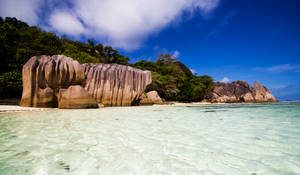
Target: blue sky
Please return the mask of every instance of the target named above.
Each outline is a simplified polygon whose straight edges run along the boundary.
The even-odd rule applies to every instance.
[[[247,80],[251,85],[256,79],[266,86],[281,100],[300,100],[300,10],[300,1],[296,0],[146,0],[142,1],[138,0],[88,0],[84,1],[76,0],[72,1],[46,0],[24,0],[22,5],[16,0],[0,0],[0,13],[1,17],[10,16],[16,16],[32,25],[36,25],[48,31],[52,31],[60,35],[66,35],[72,39],[84,41],[91,39],[117,48],[125,55],[131,58],[133,62],[143,59],[155,61],[158,53],[171,53],[199,75],[210,75],[217,81]]]
[[[150,38],[140,50],[126,54],[133,58],[154,59],[158,47],[163,51],[174,52],[176,49],[180,54],[179,59],[191,68],[197,71],[198,75],[206,74],[211,75],[214,79],[219,81],[227,77],[229,81],[238,80],[245,80],[252,84],[254,80],[258,80],[269,88],[276,96],[282,100],[290,99],[295,100],[300,100],[300,13],[299,9],[300,5],[300,1],[266,0],[254,0],[232,1],[228,0],[222,2],[214,12],[213,16],[209,19],[204,19],[200,16],[195,17],[178,25],[170,26],[157,35]]]

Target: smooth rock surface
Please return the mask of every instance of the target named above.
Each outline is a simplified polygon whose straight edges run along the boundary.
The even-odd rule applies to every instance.
[[[227,103],[248,102],[277,102],[276,98],[274,97],[266,87],[261,85],[258,81],[255,81],[254,86],[255,87],[251,87],[247,82],[238,80],[231,83],[216,83],[216,87],[213,92],[212,95],[211,100],[212,102]]]
[[[42,55],[44,56],[35,56],[30,59],[23,67],[22,74],[23,87],[23,91],[22,98],[20,104],[21,106],[34,107],[57,107],[57,95],[60,88],[67,88],[72,85],[80,85],[84,83],[85,79],[84,71],[84,67],[76,61],[71,58],[62,55],[48,56]]]
[[[261,85],[258,81],[255,81],[254,85],[255,95],[255,100],[258,101],[263,101],[261,102],[266,101],[274,102],[278,101],[276,99],[265,86]]]
[[[84,88],[79,85],[75,85],[77,86],[70,86],[69,88],[65,89],[60,89],[58,97],[58,106],[59,108],[68,109],[87,108],[98,108],[98,104],[94,98],[90,96]]]
[[[90,98],[94,98],[97,103],[101,103],[106,106],[125,106],[133,104],[141,95],[152,80],[150,71],[144,71],[127,66],[112,64],[105,64],[101,63],[97,64],[86,64],[82,65],[71,58],[62,55],[44,56],[33,56],[23,67],[22,73],[23,89],[22,98],[20,104],[21,106],[34,107],[62,107],[66,108],[65,104],[73,104],[69,107],[75,108],[75,103],[74,98],[84,98],[81,100],[90,102]],[[81,89],[76,86],[76,88],[73,87],[67,91],[63,90],[60,94],[60,89],[67,89],[75,84],[83,88]],[[62,98],[64,105],[59,104],[59,98]],[[78,102],[79,107],[83,107],[82,102]],[[72,94],[72,92],[81,93],[83,94]],[[88,103],[87,106],[91,106]],[[85,91],[82,90],[84,87]],[[69,97],[69,102],[67,102]]]
[[[151,82],[152,80],[150,71],[143,71],[132,67],[115,64],[107,64],[99,63],[97,64],[84,64],[85,68],[86,79],[85,88],[91,96],[95,98],[98,103],[101,103],[106,106],[129,106],[139,98],[143,93],[146,88]]]
[[[146,92],[146,96],[145,94],[142,95],[141,100],[139,103],[139,104],[144,105],[158,104],[162,104],[163,102],[163,101],[158,94],[157,91],[151,91],[147,93]]]

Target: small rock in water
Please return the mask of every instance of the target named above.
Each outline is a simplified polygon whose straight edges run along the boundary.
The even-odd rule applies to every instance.
[[[59,161],[59,165],[65,169],[65,170],[70,171],[70,165],[69,165],[62,161]]]
[[[207,112],[217,112],[213,110],[207,110],[209,111],[204,111]]]
[[[98,107],[100,108],[104,108],[104,105],[102,103],[98,103]]]
[[[68,165],[64,167],[65,170],[70,171],[70,166]]]

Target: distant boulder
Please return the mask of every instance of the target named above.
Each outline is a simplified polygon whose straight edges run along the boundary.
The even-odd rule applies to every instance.
[[[270,92],[266,87],[262,85],[256,80],[254,84],[254,95],[255,93],[254,97],[256,101],[261,102],[267,101],[270,102],[276,102],[278,101]]]
[[[238,80],[231,83],[223,83],[217,82],[214,90],[211,97],[210,101],[215,102],[227,103],[248,102],[277,102],[276,98],[272,95],[266,87],[261,85],[258,81],[255,81],[254,86],[255,87],[251,87],[247,82]]]

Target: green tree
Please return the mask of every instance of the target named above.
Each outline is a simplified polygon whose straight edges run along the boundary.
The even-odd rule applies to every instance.
[[[204,97],[214,89],[214,82],[212,78],[208,76],[200,76],[193,75],[189,69],[184,65],[177,60],[173,59],[170,54],[160,54],[156,62],[147,61],[143,60],[133,64],[134,67],[144,70],[148,70],[152,71],[152,83],[147,87],[146,91],[156,90],[162,98],[165,98],[166,100],[187,101],[199,101],[204,99]]]
[[[16,61],[16,54],[18,47],[18,43],[20,39],[20,37],[17,28],[7,23],[2,23],[0,27],[0,34],[1,32],[0,39],[0,49],[1,65],[1,69],[0,71],[1,73],[9,71],[12,68],[10,67],[14,67],[13,63]]]
[[[29,26],[25,23],[14,18],[6,18],[4,19],[0,17],[0,57],[1,61],[0,78],[0,97],[20,96],[22,88],[22,67],[32,56],[45,55],[51,55],[62,54],[70,57],[82,63],[112,63],[128,65],[144,70],[150,70],[152,73],[152,83],[147,87],[146,91],[156,90],[160,96],[167,100],[190,101],[197,101],[202,99],[213,90],[214,86],[213,78],[207,76],[197,76],[192,74],[188,67],[178,61],[169,54],[160,54],[155,62],[142,60],[133,64],[129,63],[129,58],[121,54],[110,46],[106,46],[99,43],[97,44],[91,39],[86,42],[82,42],[69,40],[66,36],[58,37],[53,33],[43,31],[37,27],[33,26]]]

